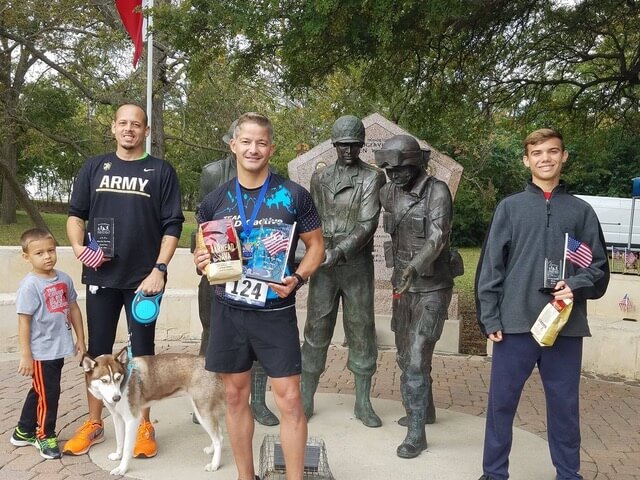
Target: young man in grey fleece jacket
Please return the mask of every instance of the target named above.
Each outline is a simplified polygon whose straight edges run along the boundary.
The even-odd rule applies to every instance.
[[[478,321],[482,330],[494,344],[484,446],[482,480],[504,480],[508,478],[508,458],[511,447],[513,421],[524,384],[537,364],[545,391],[549,447],[558,480],[581,479],[580,468],[579,386],[582,354],[582,338],[590,335],[585,301],[603,296],[609,281],[609,267],[603,234],[593,209],[585,202],[568,193],[560,178],[562,168],[568,157],[561,134],[551,129],[541,129],[531,133],[524,141],[524,165],[531,171],[532,179],[522,192],[507,197],[498,204],[481,253],[476,276],[476,300]],[[529,331],[542,309],[554,299],[573,299],[573,309],[569,319],[552,347],[540,347]],[[545,277],[552,277],[555,271],[547,265],[561,266],[564,260],[566,235],[578,241],[592,252],[581,261],[581,266],[566,260],[564,274],[553,288],[545,288]]]

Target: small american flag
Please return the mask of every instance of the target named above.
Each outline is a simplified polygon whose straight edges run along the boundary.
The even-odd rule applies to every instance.
[[[93,239],[89,233],[89,243],[82,252],[78,258],[83,264],[91,268],[97,269],[97,267],[101,265],[105,254],[94,238]]]
[[[589,267],[592,261],[592,251],[587,245],[577,240],[570,236],[568,236],[566,250],[566,259],[578,266],[584,268]]]
[[[632,308],[632,304],[631,302],[628,294],[625,294],[624,296],[619,303],[619,306],[622,312],[627,312]]]
[[[266,237],[262,240],[263,244],[267,251],[270,256],[273,256],[279,253],[287,250],[288,244],[288,239],[281,231],[276,231]]]

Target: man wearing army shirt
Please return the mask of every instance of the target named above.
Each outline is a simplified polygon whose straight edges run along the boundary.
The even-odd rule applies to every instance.
[[[106,257],[99,265],[83,264],[82,281],[87,286],[86,301],[88,332],[88,353],[93,357],[112,352],[120,313],[123,307],[126,313],[133,356],[154,355],[155,322],[143,325],[132,319],[131,305],[137,291],[141,291],[148,296],[165,290],[168,264],[173,256],[180,236],[184,219],[181,209],[181,198],[177,174],[172,165],[145,152],[145,140],[150,132],[145,111],[135,104],[124,104],[118,108],[111,128],[116,142],[116,151],[87,160],[77,175],[70,202],[67,224],[67,235],[74,253],[80,261],[87,263],[85,252],[91,247],[90,239],[111,232],[111,241],[103,242]],[[104,440],[102,418],[102,401],[88,393],[89,417],[65,445],[62,453],[76,455],[87,453],[91,446]],[[134,457],[154,457],[157,452],[154,427],[149,420],[149,409],[145,408],[134,450]]]

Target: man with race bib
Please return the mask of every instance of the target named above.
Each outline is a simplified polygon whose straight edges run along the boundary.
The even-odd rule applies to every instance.
[[[289,257],[283,283],[268,283],[244,277],[237,281],[215,286],[211,316],[211,329],[217,333],[210,340],[206,356],[206,369],[220,374],[225,387],[227,402],[227,428],[240,480],[255,480],[252,441],[254,425],[249,402],[252,362],[258,359],[271,379],[272,392],[281,415],[280,435],[288,480],[302,480],[307,432],[306,418],[303,412],[300,390],[301,354],[295,307],[295,293],[318,267],[324,258],[324,247],[320,219],[309,192],[299,185],[269,170],[269,160],[274,152],[272,125],[268,118],[256,113],[246,113],[239,117],[230,146],[237,160],[237,177],[222,185],[203,199],[197,217],[199,223],[221,219],[232,219],[243,245],[252,245],[261,228],[284,224],[296,226],[290,251],[294,253],[299,238],[305,244],[306,254],[294,272],[292,253]],[[194,251],[194,263],[203,272],[210,261],[210,254],[205,248]],[[243,247],[243,257],[248,260],[255,252]]]

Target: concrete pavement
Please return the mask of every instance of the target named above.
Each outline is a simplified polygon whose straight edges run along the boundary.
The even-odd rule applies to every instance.
[[[328,445],[328,460],[336,479],[377,478],[363,470],[360,478],[346,468],[361,463],[356,454],[379,459],[388,451],[392,455],[370,471],[383,473],[382,466],[391,466],[396,478],[475,480],[480,474],[481,441],[490,365],[489,358],[459,355],[435,355],[434,360],[434,395],[440,421],[427,429],[430,449],[415,460],[398,460],[393,453],[405,430],[394,423],[401,412],[398,371],[393,350],[380,351],[372,395],[385,423],[381,429],[369,430],[350,417],[354,388],[352,375],[346,368],[347,349],[332,346],[329,352],[327,369],[321,380],[316,414],[309,424],[310,434],[324,438]],[[582,473],[587,480],[640,480],[640,383],[584,376],[581,385]],[[0,355],[0,434],[0,480],[96,480],[116,478],[108,474],[109,465],[97,457],[108,450],[113,437],[109,418],[106,423],[109,438],[91,454],[77,457],[65,456],[59,460],[45,460],[31,447],[15,448],[8,442],[31,381],[17,375],[17,354]],[[538,375],[534,372],[523,393],[515,424],[517,428],[512,455],[513,479],[528,480],[521,472],[528,471],[528,479],[552,479],[553,475],[545,440],[546,430],[544,395]],[[162,441],[159,455],[154,459],[132,461],[129,478],[173,478],[186,475],[192,478],[234,478],[228,443],[223,451],[223,466],[219,472],[200,477],[190,475],[182,469],[193,463],[200,470],[208,460],[201,449],[204,445],[201,430],[189,423],[188,412],[181,416],[175,416],[187,432],[193,432],[193,457],[186,458],[178,449],[167,451]],[[81,370],[75,360],[69,360],[64,368],[58,425],[61,443],[70,437],[86,416],[86,399]],[[157,352],[197,352],[196,343],[165,342],[157,344]],[[162,411],[182,412],[184,404],[167,403],[183,401],[172,398],[152,411],[159,424],[168,421]],[[167,476],[143,477],[143,471],[152,470],[154,463],[165,462],[170,460],[162,470]],[[351,450],[335,448],[343,442],[354,442],[352,437],[364,439]],[[533,471],[528,464],[533,453],[541,458]],[[399,468],[412,467],[412,476],[404,476]],[[332,435],[343,437],[328,444]],[[446,457],[457,449],[461,449],[459,455]],[[254,455],[258,467],[259,453],[256,448]],[[256,429],[256,437],[262,438],[262,430]],[[264,432],[277,434],[277,429],[268,429]],[[351,451],[346,461],[342,460],[344,453]]]
[[[484,425],[484,418],[442,409],[438,409],[438,422],[427,427],[428,449],[415,459],[407,460],[396,457],[395,450],[406,434],[406,429],[395,423],[404,413],[401,402],[377,398],[372,400],[375,410],[384,422],[382,428],[369,429],[353,416],[353,395],[320,393],[315,396],[316,412],[309,424],[309,438],[323,439],[326,449],[326,457],[330,471],[335,479],[387,480],[394,478],[405,480],[430,480],[477,479]],[[212,459],[201,450],[211,442],[203,429],[191,423],[189,400],[182,397],[163,401],[153,407],[151,416],[155,422],[159,453],[154,459],[132,459],[127,476],[142,480],[173,480],[176,476],[176,461],[180,459],[179,476],[193,480],[236,480],[237,476],[229,442],[223,446],[221,468],[214,473],[205,472],[203,467]],[[536,459],[527,452],[546,452],[546,442],[537,435],[515,428],[514,438],[519,447],[511,457],[511,476],[519,480],[553,479],[555,471],[548,457]],[[261,444],[266,435],[278,435],[278,428],[256,425],[253,449],[257,473],[264,479],[281,479],[280,473],[271,478],[264,473],[273,469],[271,450],[266,447],[262,456]],[[118,465],[106,458],[115,447],[112,422],[106,422],[105,431],[109,439],[92,448],[89,454],[92,460],[107,471]],[[314,472],[308,479],[329,479]],[[272,399],[267,397],[268,405],[274,406]],[[265,440],[266,445],[273,444],[273,440]],[[326,464],[320,463],[320,473]]]

